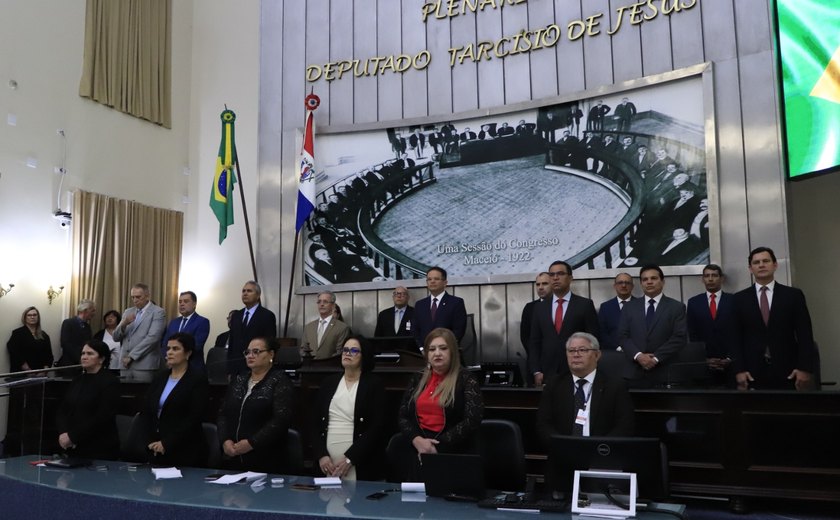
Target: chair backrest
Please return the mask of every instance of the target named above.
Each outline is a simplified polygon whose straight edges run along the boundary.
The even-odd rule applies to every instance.
[[[121,454],[123,461],[132,462],[144,463],[149,461],[149,455],[147,447],[147,440],[149,424],[139,412],[132,417],[124,439],[121,438]]]
[[[115,419],[119,441],[120,449],[121,453],[126,451],[129,434],[134,416],[128,415],[116,415]]]
[[[625,353],[613,350],[601,350],[601,356],[598,362],[597,369],[607,374],[611,377],[617,379],[627,379],[633,376],[634,367],[631,361],[629,361]]]
[[[518,425],[512,421],[493,419],[486,419],[481,422],[480,435],[480,441],[481,453],[484,461],[485,483],[487,489],[510,491],[525,491],[527,477],[526,472],[525,457],[521,431]]]
[[[221,447],[216,424],[206,422],[202,422],[202,429],[208,449],[208,453],[206,463],[207,467],[215,469],[220,467],[221,461]]]
[[[704,342],[689,342],[681,348],[670,362],[664,367],[666,371],[666,377],[665,382],[667,387],[677,386],[684,387],[703,387],[708,385],[711,375],[706,364],[706,348]]]
[[[207,352],[206,367],[209,382],[214,383],[227,383],[227,349],[220,347],[213,347]]]
[[[283,472],[287,474],[296,475],[302,475],[304,471],[304,460],[302,439],[300,434],[296,429],[289,428],[286,443],[286,459],[284,465]]]

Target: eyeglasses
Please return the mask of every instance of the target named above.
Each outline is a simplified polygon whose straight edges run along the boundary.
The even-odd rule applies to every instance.
[[[586,352],[598,350],[599,349],[591,348],[570,348],[566,349],[567,354],[573,355],[580,354],[585,354]]]
[[[351,356],[355,356],[359,355],[361,352],[360,348],[354,347],[343,347],[342,349],[342,353],[344,354],[348,354]]]
[[[267,349],[248,349],[244,351],[245,356],[249,356],[249,355],[253,356],[257,356],[262,353],[267,351]]]

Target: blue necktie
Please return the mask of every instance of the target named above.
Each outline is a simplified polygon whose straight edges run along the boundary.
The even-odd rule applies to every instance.
[[[655,309],[654,305],[656,300],[650,298],[649,303],[647,309],[645,319],[647,328],[650,329],[654,319]]]

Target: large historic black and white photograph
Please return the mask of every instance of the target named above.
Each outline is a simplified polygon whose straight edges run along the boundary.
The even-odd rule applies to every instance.
[[[692,77],[564,103],[482,117],[368,131],[316,135],[317,208],[302,235],[306,285],[354,283],[419,278],[434,264],[447,268],[450,278],[529,274],[541,271],[555,259],[565,259],[577,270],[630,267],[653,262],[665,266],[701,266],[709,261],[710,229],[702,77]]]

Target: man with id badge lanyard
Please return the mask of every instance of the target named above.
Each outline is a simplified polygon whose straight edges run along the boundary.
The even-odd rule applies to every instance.
[[[597,365],[601,355],[599,342],[593,335],[582,332],[576,332],[570,336],[566,344],[566,353],[570,373],[560,377],[553,378],[543,392],[537,414],[537,431],[542,442],[547,446],[552,435],[612,436],[632,436],[634,428],[634,411],[632,402],[623,380],[612,378],[602,372],[597,372]]]

